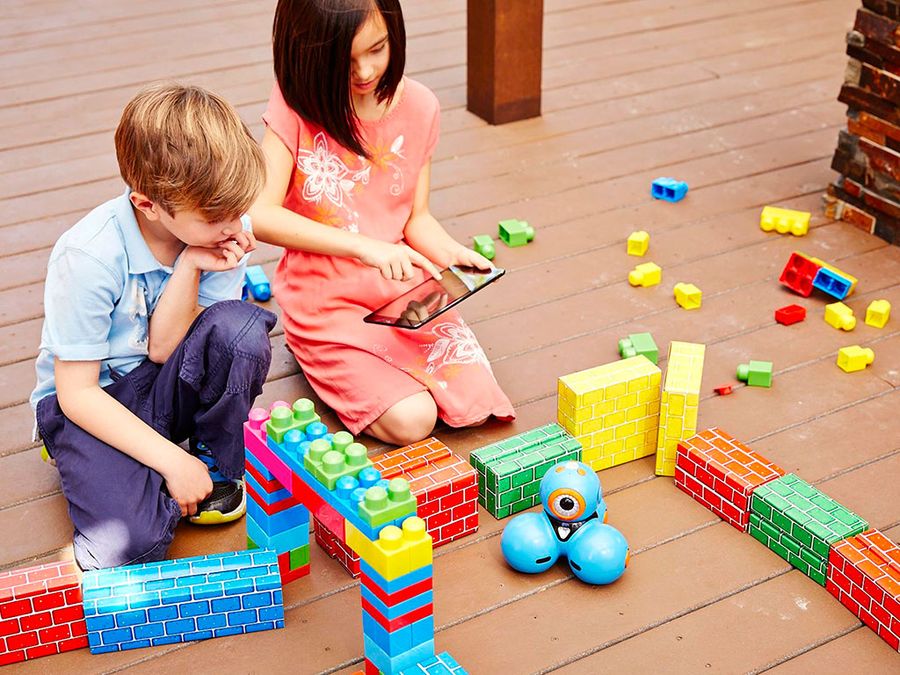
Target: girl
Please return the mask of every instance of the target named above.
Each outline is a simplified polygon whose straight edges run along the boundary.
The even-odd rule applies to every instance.
[[[391,444],[405,445],[429,436],[438,416],[451,426],[477,425],[491,415],[513,420],[514,408],[496,382],[487,359],[471,330],[452,309],[416,332],[363,323],[362,317],[422,281],[425,273],[440,278],[439,270],[453,264],[489,269],[491,262],[453,240],[429,212],[430,160],[439,135],[439,104],[432,91],[405,76],[405,31],[399,0],[278,0],[274,24],[274,63],[277,82],[263,118],[267,126],[262,146],[267,162],[267,183],[251,214],[258,239],[286,248],[275,273],[274,292],[281,306],[287,342],[313,388],[353,434],[363,431]]]

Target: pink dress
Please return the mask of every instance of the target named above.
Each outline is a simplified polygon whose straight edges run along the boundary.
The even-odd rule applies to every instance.
[[[282,309],[286,340],[313,388],[353,434],[365,429],[398,401],[427,389],[435,399],[441,419],[451,426],[468,426],[492,415],[511,420],[515,415],[513,407],[497,383],[487,359],[473,332],[453,309],[415,331],[363,323],[363,317],[424,279],[420,270],[411,282],[388,281],[378,271],[353,259],[286,249],[275,272],[274,294]],[[296,161],[283,206],[316,221],[392,243],[400,242],[411,211],[420,170],[429,162],[439,135],[439,104],[433,93],[422,84],[405,77],[399,101],[386,116],[375,122],[361,121],[362,134],[374,156],[370,162],[343,148],[319,127],[301,119],[285,102],[276,84],[262,120],[281,139]]]

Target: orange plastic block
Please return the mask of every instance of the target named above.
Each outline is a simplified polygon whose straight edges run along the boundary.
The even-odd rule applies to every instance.
[[[706,430],[678,443],[674,484],[740,531],[746,531],[748,527],[751,495],[757,487],[784,475],[783,469],[755,452],[718,427]]]

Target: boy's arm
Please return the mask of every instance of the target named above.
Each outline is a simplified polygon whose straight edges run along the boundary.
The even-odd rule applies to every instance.
[[[161,474],[166,482],[170,495],[178,501],[184,515],[195,515],[198,504],[212,492],[212,483],[205,464],[159,434],[128,409],[104,391],[99,385],[100,361],[62,361],[56,358],[54,367],[58,401],[66,417],[95,437]]]
[[[430,160],[421,170],[417,182],[412,211],[404,229],[404,237],[411,247],[428,258],[441,268],[457,265],[471,266],[481,269],[492,269],[492,263],[474,251],[465,247],[450,236],[430,212],[429,204],[431,164]]]

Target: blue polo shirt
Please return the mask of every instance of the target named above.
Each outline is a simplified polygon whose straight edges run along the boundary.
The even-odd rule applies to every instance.
[[[110,368],[124,375],[148,358],[149,318],[156,306],[174,269],[158,262],[141,234],[129,197],[129,189],[124,194],[97,207],[61,236],[53,248],[49,261],[44,294],[45,317],[42,332],[40,350],[36,363],[37,385],[30,398],[33,407],[45,396],[55,393],[54,358],[67,361],[101,361],[100,386],[111,384]],[[198,303],[205,307],[218,301],[240,298],[248,256],[245,255],[236,268],[226,272],[205,272],[201,274]],[[242,221],[245,231],[250,229],[250,219],[244,215]]]

